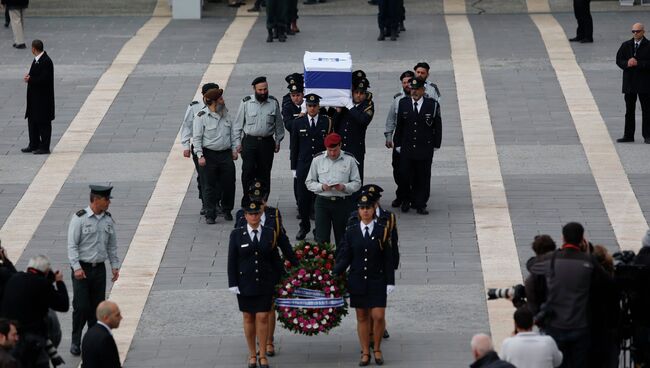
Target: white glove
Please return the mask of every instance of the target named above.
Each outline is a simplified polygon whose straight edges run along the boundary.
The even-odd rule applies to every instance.
[[[401,147],[395,147],[395,150],[399,153],[401,153]]]
[[[234,286],[236,287],[230,287],[228,290],[234,294],[240,294],[240,292],[238,286]]]
[[[345,107],[349,110],[353,108],[354,108],[354,104],[352,99],[348,99],[346,102]]]
[[[386,290],[387,295],[391,294],[395,289],[395,286],[393,285],[387,285]]]
[[[301,112],[302,114],[306,114],[306,103],[304,100],[300,107],[301,108]]]
[[[296,170],[291,170],[292,174],[293,174],[293,178],[297,178],[297,175]]]

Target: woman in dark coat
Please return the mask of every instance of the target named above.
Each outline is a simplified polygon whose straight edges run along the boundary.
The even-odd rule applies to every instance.
[[[239,309],[243,312],[244,330],[249,352],[248,367],[253,368],[257,366],[256,342],[263,347],[267,341],[268,333],[268,316],[271,309],[275,283],[277,279],[276,267],[279,256],[277,245],[277,236],[272,228],[261,226],[260,221],[263,206],[262,202],[253,200],[244,208],[247,224],[232,231],[230,237],[228,259],[228,275],[229,289],[237,295]],[[259,356],[259,368],[268,368],[268,361],[265,349],[260,349]]]
[[[357,323],[357,330],[362,350],[360,366],[368,365],[370,361],[369,347],[370,343],[370,333],[368,319],[372,319],[372,331],[374,347],[374,359],[379,366],[384,362],[381,350],[381,341],[385,327],[385,313],[387,294],[393,291],[395,282],[393,257],[390,247],[390,235],[386,229],[375,221],[375,209],[370,196],[361,192],[358,203],[358,211],[360,222],[348,227],[341,243],[341,248],[338,253],[334,270],[334,274],[343,274],[349,267],[348,282],[348,287],[350,295],[350,306],[356,309]]]

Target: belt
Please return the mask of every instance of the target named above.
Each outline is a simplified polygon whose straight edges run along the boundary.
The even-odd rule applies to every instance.
[[[208,151],[216,153],[224,153],[232,151],[230,149],[220,150],[219,151],[210,149],[203,147],[202,150],[204,151]]]
[[[95,267],[97,266],[104,265],[104,262],[94,262],[90,263],[81,261],[79,262],[81,266]]]
[[[247,134],[245,134],[244,138],[254,139],[259,141],[271,138],[273,138],[273,136],[272,135],[266,136],[255,136]]]
[[[325,196],[319,195],[318,197],[322,198],[322,199],[335,202],[335,201],[339,201],[348,199],[351,196],[342,196],[344,197],[338,196]]]

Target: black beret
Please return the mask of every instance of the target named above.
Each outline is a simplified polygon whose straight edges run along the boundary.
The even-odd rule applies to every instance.
[[[406,77],[410,77],[411,78],[415,77],[415,73],[412,71],[408,70],[404,72],[400,75],[400,81],[402,80]]]
[[[113,186],[93,185],[89,185],[90,190],[91,188],[91,193],[100,196],[111,199],[111,192],[113,188]]]
[[[419,62],[414,66],[413,70],[415,70],[421,67],[422,68],[426,69],[428,72],[430,69],[430,67],[428,63],[424,62]]]
[[[205,94],[208,90],[213,89],[219,89],[219,85],[215,83],[209,82],[211,83],[207,83],[202,86],[202,94]]]
[[[254,86],[260,83],[268,82],[265,76],[259,76],[253,80],[251,84]]]

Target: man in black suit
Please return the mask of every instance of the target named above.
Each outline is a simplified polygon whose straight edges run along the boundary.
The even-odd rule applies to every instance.
[[[642,135],[646,144],[650,144],[650,45],[648,41],[644,36],[644,25],[640,23],[636,23],[632,27],[633,38],[622,43],[617,53],[616,60],[617,65],[623,70],[623,78],[622,91],[625,95],[626,109],[624,135],[616,141],[621,143],[628,142],[634,142],[635,126],[635,111],[637,94],[641,104],[642,114]]]
[[[575,37],[568,40],[572,42],[589,43],[593,43],[593,22],[592,17],[590,11],[590,0],[573,0],[574,14],[578,24]]]
[[[55,117],[54,88],[54,79],[53,64],[51,59],[44,50],[43,42],[35,39],[32,43],[32,52],[35,57],[30,68],[29,74],[25,75],[24,80],[27,85],[27,106],[25,116],[28,121],[29,141],[29,145],[20,150],[25,153],[31,152],[35,154],[50,154],[50,145],[52,125],[52,121]]]
[[[418,214],[428,215],[426,208],[430,193],[431,168],[434,151],[441,147],[442,127],[439,102],[425,95],[425,80],[413,77],[410,82],[411,95],[400,99],[397,115],[397,123],[394,141],[395,148],[400,152],[400,173],[408,196],[401,205],[402,212],[408,212],[409,208],[415,208]]]
[[[116,344],[111,331],[118,328],[122,317],[119,307],[114,303],[110,301],[104,301],[98,305],[96,312],[97,323],[88,330],[83,339],[82,344],[82,368],[117,368],[121,367],[120,359]]]

